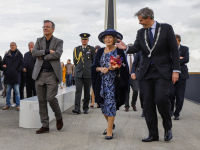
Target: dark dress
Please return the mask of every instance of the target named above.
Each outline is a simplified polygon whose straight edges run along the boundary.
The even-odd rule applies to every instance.
[[[104,104],[100,103],[100,106],[103,114],[105,114],[107,116],[116,116],[116,109],[115,92],[115,82],[114,84],[115,78],[115,71],[113,70],[114,71],[110,71],[106,74],[100,73],[102,75],[100,75],[102,79],[100,94],[100,95],[104,100]],[[117,51],[116,49],[108,53],[103,53],[102,58],[101,56],[100,63],[101,67],[104,67],[108,68],[109,66],[110,57],[112,56],[116,57],[117,55]]]
[[[124,105],[126,97],[126,93],[128,89],[129,83],[129,72],[126,58],[123,50],[117,48],[117,49],[109,53],[107,53],[107,56],[105,56],[107,63],[106,65],[106,62],[101,62],[103,58],[104,52],[104,48],[100,48],[97,52],[93,65],[91,66],[92,86],[95,96],[95,102],[101,105],[103,113],[109,116],[115,116],[116,114],[116,110],[118,110],[120,106]],[[97,72],[96,69],[97,67],[101,67],[105,65],[107,68],[109,63],[108,58],[109,60],[112,53],[114,53],[114,56],[119,55],[124,58],[123,63],[126,65],[122,65],[121,68],[114,71],[109,71],[108,75],[104,75],[100,72]],[[102,87],[104,88],[103,93],[102,91]]]

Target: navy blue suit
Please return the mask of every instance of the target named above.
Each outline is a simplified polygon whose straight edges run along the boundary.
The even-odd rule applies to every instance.
[[[186,85],[186,81],[189,77],[188,70],[188,68],[186,64],[187,63],[189,62],[189,48],[185,46],[180,45],[180,47],[179,51],[180,57],[185,57],[182,59],[180,59],[180,62],[181,72],[179,76],[179,80],[174,84],[172,83],[170,91],[171,108],[172,113],[174,112],[174,116],[179,118],[180,112],[182,109],[184,101],[184,97]],[[174,104],[176,105],[176,108],[175,113],[174,110]],[[175,104],[175,97],[176,99],[176,104]]]
[[[140,65],[140,75],[141,87],[144,94],[143,97],[144,101],[143,106],[144,114],[145,118],[148,128],[150,134],[157,136],[158,134],[158,123],[156,107],[157,106],[159,112],[163,120],[163,126],[165,130],[169,130],[172,128],[171,113],[171,105],[170,101],[169,94],[171,83],[173,70],[180,70],[180,65],[179,58],[178,47],[174,32],[172,26],[168,24],[162,24],[156,23],[156,27],[155,32],[154,39],[152,44],[154,45],[156,40],[159,27],[161,26],[160,36],[154,49],[150,57],[148,57],[149,51],[146,45],[145,38],[145,33],[149,29],[143,28],[138,30],[136,39],[133,46],[130,46],[126,53],[136,53],[142,50],[142,59]],[[147,37],[147,44],[150,45],[150,41]],[[154,65],[150,65],[152,61]]]
[[[140,69],[139,71],[140,65],[140,64],[142,57],[142,51],[139,51],[139,52],[135,54],[133,64],[132,65],[131,74],[134,73],[136,74],[136,79],[138,82],[139,89],[140,93],[140,99],[141,107],[143,110],[143,94],[141,88],[139,76],[139,73]]]

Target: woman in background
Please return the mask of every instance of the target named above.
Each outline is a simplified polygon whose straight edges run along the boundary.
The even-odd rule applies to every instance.
[[[63,89],[63,83],[65,83],[66,69],[63,62],[61,62],[62,71],[62,75],[63,79],[61,82],[61,89]]]

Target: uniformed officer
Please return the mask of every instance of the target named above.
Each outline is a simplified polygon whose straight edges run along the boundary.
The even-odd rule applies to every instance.
[[[81,113],[80,109],[80,105],[82,92],[82,88],[84,85],[84,93],[83,110],[85,114],[88,114],[89,104],[90,97],[91,79],[91,73],[90,69],[95,57],[95,50],[93,46],[88,45],[90,34],[86,33],[81,33],[83,34],[80,34],[82,45],[77,47],[74,49],[73,58],[75,66],[75,83],[76,87],[75,100],[75,109],[71,111],[74,113],[80,114]]]

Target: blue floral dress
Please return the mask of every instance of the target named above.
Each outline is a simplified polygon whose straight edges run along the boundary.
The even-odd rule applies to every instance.
[[[105,114],[107,116],[116,116],[116,109],[115,92],[115,82],[114,84],[115,76],[115,71],[110,71],[106,74],[101,73],[102,82],[101,85],[100,95],[104,100],[104,104],[100,103],[100,106],[103,114]],[[101,67],[109,67],[110,57],[112,56],[116,57],[117,55],[117,51],[116,49],[108,53],[103,53],[102,58],[101,56],[100,63]]]

